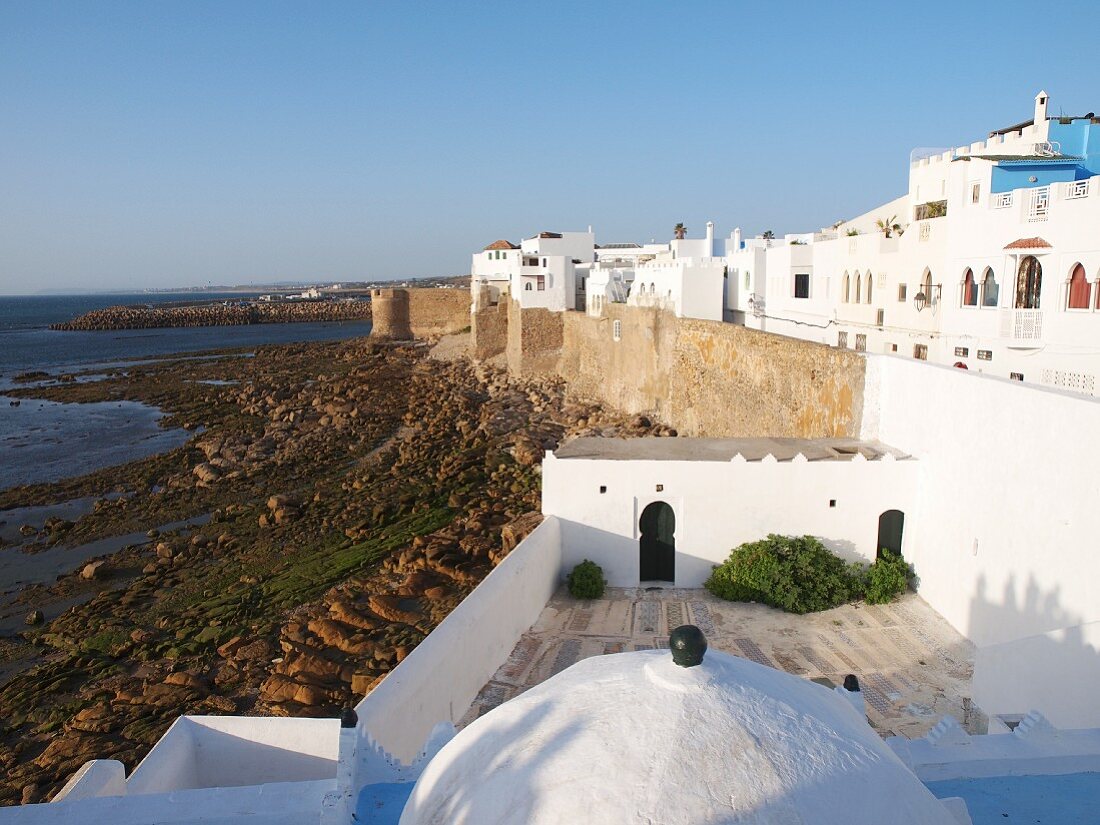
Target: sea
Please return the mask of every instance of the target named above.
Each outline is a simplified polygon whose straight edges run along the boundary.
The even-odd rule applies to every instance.
[[[367,335],[372,327],[369,321],[330,322],[111,331],[56,331],[48,329],[50,324],[64,322],[86,312],[110,306],[230,300],[252,297],[241,293],[191,292],[182,294],[156,293],[0,297],[0,490],[23,484],[57,480],[124,463],[180,445],[191,435],[181,430],[167,430],[159,426],[160,410],[131,402],[65,404],[27,399],[17,402],[4,394],[19,373],[40,371],[55,375],[80,370],[123,366],[127,361],[231,347],[251,347],[267,344],[339,340]]]

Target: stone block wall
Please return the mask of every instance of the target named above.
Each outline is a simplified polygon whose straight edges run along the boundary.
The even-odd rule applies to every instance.
[[[505,293],[498,303],[490,304],[488,297],[488,288],[483,288],[483,293],[472,314],[471,323],[471,356],[477,360],[486,360],[505,352],[508,344],[508,306],[510,302]]]
[[[383,288],[371,290],[373,318],[371,337],[384,340],[407,340],[437,336],[459,332],[470,326],[470,294],[464,289],[406,288]]]
[[[471,326],[470,311],[470,294],[467,289],[421,288],[407,289],[409,297],[409,315],[410,327],[414,337],[420,338],[451,334],[463,331]]]
[[[576,312],[564,313],[563,345],[556,370],[568,382],[571,394],[603,402],[626,412],[652,412],[687,436],[859,437],[862,415],[865,362],[852,352],[718,322],[676,318],[662,310],[611,305],[599,319]],[[615,321],[619,321],[619,340],[615,341]],[[523,372],[532,372],[524,361]]]
[[[506,353],[509,372],[517,375],[554,374],[562,353],[565,316],[575,314],[552,311],[544,308],[532,308],[522,309],[517,301],[507,300],[507,336]]]

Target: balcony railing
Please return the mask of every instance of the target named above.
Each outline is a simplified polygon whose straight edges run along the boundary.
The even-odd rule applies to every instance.
[[[1075,199],[1084,198],[1089,196],[1091,179],[1069,182],[1065,184],[1065,199]]]
[[[1015,341],[1039,341],[1042,337],[1043,312],[1039,310],[1005,308],[1001,310],[1001,337]]]
[[[1042,222],[1047,220],[1049,212],[1050,190],[1049,186],[1029,189],[1028,197],[1027,222]]]
[[[1014,193],[1010,191],[1010,192],[999,193],[992,195],[992,208],[997,209],[1008,208],[1012,206],[1014,202]]]

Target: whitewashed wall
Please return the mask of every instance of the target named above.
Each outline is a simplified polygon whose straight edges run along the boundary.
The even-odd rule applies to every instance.
[[[560,581],[561,558],[559,522],[554,518],[546,519],[449,614],[357,707],[361,736],[370,736],[391,754],[407,762],[419,752],[435,724],[446,721],[459,722],[480,690],[505,661],[520,638],[536,620]],[[360,747],[360,753],[368,750],[365,740]]]
[[[875,437],[917,456],[920,475],[916,513],[907,536],[907,553],[920,578],[919,593],[944,617],[979,646],[974,699],[989,713],[1021,712],[1033,707],[1058,717],[1060,725],[1100,724],[1100,704],[1090,698],[1091,713],[1061,716],[1055,708],[1081,707],[1080,694],[1086,688],[1073,678],[1100,654],[1095,632],[1080,630],[1054,635],[1041,644],[1032,637],[1100,622],[1100,555],[1096,551],[1100,525],[1100,400],[904,359],[869,356],[864,408],[875,413],[865,418],[863,437]],[[1026,701],[1026,687],[1043,665],[1057,669],[1053,676],[1041,677],[1052,686],[1045,702]],[[1018,705],[1008,684],[997,690],[995,682],[1018,681]],[[996,679],[987,679],[982,670],[987,664],[996,668]],[[1050,649],[1037,659],[1032,656],[1037,647]],[[987,657],[982,649],[997,646]]]
[[[653,501],[666,501],[675,512],[676,586],[698,587],[737,545],[765,537],[769,533],[818,536],[829,549],[850,560],[875,558],[879,515],[888,509],[899,509],[909,515],[915,500],[916,465],[915,461],[781,462],[623,461],[547,457],[543,464],[543,512],[561,520],[562,562],[565,573],[586,557],[601,565],[610,586],[636,587],[639,582],[639,540],[638,521],[644,508]]]

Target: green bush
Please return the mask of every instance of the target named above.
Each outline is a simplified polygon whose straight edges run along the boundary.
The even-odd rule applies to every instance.
[[[594,599],[599,598],[604,594],[606,583],[603,577],[602,568],[592,561],[585,559],[574,567],[567,578],[568,589],[571,595],[579,599]]]
[[[829,609],[861,596],[863,581],[862,568],[857,564],[848,564],[833,554],[813,536],[788,537],[772,534],[763,540],[744,544],[732,551],[728,560],[715,568],[704,587],[720,598],[739,601],[756,601],[799,614]]]
[[[914,575],[911,567],[902,556],[888,549],[883,548],[879,557],[866,571],[864,578],[865,600],[871,604],[881,604],[891,602],[905,592]]]

